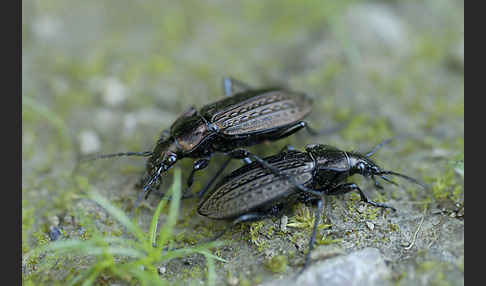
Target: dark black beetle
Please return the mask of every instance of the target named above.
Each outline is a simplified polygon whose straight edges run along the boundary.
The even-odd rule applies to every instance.
[[[383,170],[369,158],[377,149],[388,142],[387,140],[365,155],[354,152],[346,152],[327,145],[308,145],[305,152],[291,150],[283,151],[276,155],[265,158],[261,161],[248,164],[236,170],[224,178],[208,193],[204,195],[198,206],[198,213],[212,219],[232,220],[232,225],[247,221],[253,221],[281,214],[284,209],[298,202],[318,204],[313,229],[303,270],[308,265],[316,234],[322,208],[324,195],[338,195],[353,191],[358,191],[363,201],[377,207],[396,209],[388,205],[372,201],[355,183],[342,183],[347,178],[355,174],[372,178],[376,185],[382,187],[376,182],[377,177],[394,184],[386,175],[393,175],[401,177],[423,186],[423,184],[412,178],[396,172]],[[221,236],[225,232],[221,232],[215,239]]]
[[[250,162],[254,159],[262,160],[245,150],[237,148],[252,146],[266,141],[274,141],[288,136],[303,128],[307,129],[311,134],[322,134],[309,128],[303,118],[311,112],[311,99],[303,93],[288,90],[281,88],[273,88],[255,89],[243,83],[230,78],[225,78],[223,82],[226,98],[205,106],[198,110],[192,107],[183,113],[172,125],[169,131],[164,131],[152,152],[130,152],[95,156],[94,159],[121,156],[140,156],[151,157],[147,160],[146,169],[146,174],[142,180],[143,190],[136,204],[152,190],[153,186],[159,186],[159,176],[169,169],[179,160],[186,157],[197,159],[189,176],[187,183],[188,190],[193,182],[194,173],[207,167],[211,157],[216,152],[225,152],[229,157],[223,164],[217,174],[220,174],[227,165],[230,159],[245,159]],[[183,193],[187,194],[187,190]]]

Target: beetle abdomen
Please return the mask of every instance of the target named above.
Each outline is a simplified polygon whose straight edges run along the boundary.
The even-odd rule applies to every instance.
[[[214,114],[211,119],[212,123],[217,125],[222,133],[228,135],[238,135],[266,130],[287,125],[301,120],[311,112],[311,102],[309,98],[303,94],[280,90],[272,90],[263,92],[254,96],[229,106]]]
[[[295,193],[294,186],[289,181],[270,172],[259,165],[252,163],[251,166],[245,166],[237,170],[228,176],[209,194],[201,201],[198,210],[199,214],[215,219],[223,219],[236,217],[249,211],[279,200],[284,200],[290,195]],[[307,184],[312,178],[312,171],[314,167],[313,160],[301,159],[303,152],[300,155],[290,159],[283,156],[281,161],[271,162],[275,160],[267,160],[270,164],[278,168],[284,173],[290,175],[300,184]]]

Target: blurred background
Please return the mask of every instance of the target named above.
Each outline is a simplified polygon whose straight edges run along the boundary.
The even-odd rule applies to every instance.
[[[127,211],[136,199],[135,184],[144,168],[144,159],[126,158],[93,162],[84,166],[73,179],[72,172],[80,155],[151,150],[162,130],[168,128],[178,115],[191,105],[200,107],[223,97],[222,77],[230,76],[257,87],[277,84],[308,93],[314,100],[313,112],[307,119],[314,128],[328,128],[347,121],[345,128],[331,135],[312,139],[305,132],[275,143],[251,148],[262,155],[274,154],[286,143],[301,149],[308,143],[327,143],[346,150],[367,151],[382,140],[398,135],[403,136],[377,153],[376,160],[385,168],[408,174],[430,184],[431,189],[426,192],[405,182],[399,187],[386,185],[384,191],[375,191],[372,184],[356,177],[355,181],[369,189],[371,197],[382,199],[402,210],[397,214],[370,219],[376,225],[396,224],[397,230],[391,232],[384,227],[363,228],[363,220],[344,221],[347,215],[344,202],[351,196],[331,198],[338,205],[329,207],[333,229],[328,236],[342,240],[340,246],[347,253],[369,246],[378,248],[385,256],[390,274],[385,283],[404,285],[447,285],[463,285],[464,264],[463,224],[464,206],[464,1],[216,1],[91,1],[31,1],[22,2],[22,254],[52,240],[52,227],[60,228],[63,237],[80,237],[88,227],[79,222],[91,211],[81,196],[88,189],[95,190]],[[224,274],[232,270],[241,283],[257,284],[282,277],[260,268],[271,255],[283,254],[281,238],[267,238],[270,255],[241,238],[232,246],[243,248],[238,257],[219,268],[219,284],[229,283]],[[77,261],[64,269],[38,274],[32,265],[23,264],[24,281],[64,281],[66,269],[75,268]],[[403,241],[410,242],[424,212],[427,217],[413,249],[404,252]],[[215,171],[221,158],[216,158],[211,167],[196,178],[195,190]],[[193,163],[189,159],[178,163],[186,177]],[[360,229],[359,237],[348,237],[345,232],[351,229]],[[149,207],[157,204],[158,197],[145,202]],[[194,209],[196,202],[190,202],[183,208]],[[95,218],[97,224],[102,230],[106,223]],[[169,268],[167,275],[175,273],[180,268]],[[392,237],[388,240],[377,241],[376,237]],[[297,248],[296,253],[302,257],[303,249]],[[196,275],[191,281],[204,281]]]

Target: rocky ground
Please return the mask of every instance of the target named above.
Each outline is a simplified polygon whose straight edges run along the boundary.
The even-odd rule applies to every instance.
[[[97,261],[90,256],[74,255],[50,265],[43,256],[33,257],[35,249],[59,241],[74,239],[88,240],[96,233],[108,236],[128,237],[125,229],[109,214],[85,195],[91,191],[99,194],[127,214],[131,212],[138,190],[134,187],[143,171],[145,161],[140,158],[122,158],[90,162],[75,167],[79,157],[91,154],[151,150],[160,134],[190,105],[200,107],[223,96],[221,81],[224,76],[231,76],[255,86],[282,84],[307,93],[314,98],[313,112],[307,120],[316,128],[325,128],[347,122],[342,130],[328,136],[310,137],[304,132],[280,141],[250,148],[261,156],[273,154],[288,143],[301,150],[308,143],[327,143],[346,150],[367,151],[382,140],[399,135],[398,139],[381,149],[374,157],[381,166],[416,178],[431,186],[426,190],[397,177],[398,186],[387,184],[379,191],[372,183],[356,176],[349,180],[359,184],[373,199],[393,205],[398,211],[378,209],[360,202],[357,193],[327,199],[310,268],[299,277],[295,277],[302,266],[313,221],[313,207],[298,205],[281,219],[275,218],[235,227],[222,238],[230,243],[211,251],[227,262],[214,262],[215,275],[209,281],[218,285],[293,285],[295,279],[310,285],[464,285],[464,5],[462,1],[142,1],[24,1],[22,31],[22,255],[23,282],[27,285],[65,283],[82,269],[87,269]],[[204,256],[196,254],[157,263],[159,280],[181,285],[206,283],[210,272]],[[197,215],[195,198],[182,202],[176,226],[176,243],[188,247],[227,226]],[[98,285],[152,284],[131,279],[100,267],[93,281]],[[140,206],[136,222],[146,231],[160,198],[152,196]],[[207,171],[197,174],[194,190],[199,189],[224,159],[218,154]],[[185,180],[192,165],[191,159],[178,162]],[[170,187],[173,171],[169,171],[161,190]],[[160,223],[168,221],[164,210]],[[123,256],[113,263],[123,263]],[[232,162],[232,169],[241,164]]]

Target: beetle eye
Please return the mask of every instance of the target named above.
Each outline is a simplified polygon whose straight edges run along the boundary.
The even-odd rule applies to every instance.
[[[175,155],[170,155],[168,158],[168,162],[170,163],[174,163],[177,159]]]

